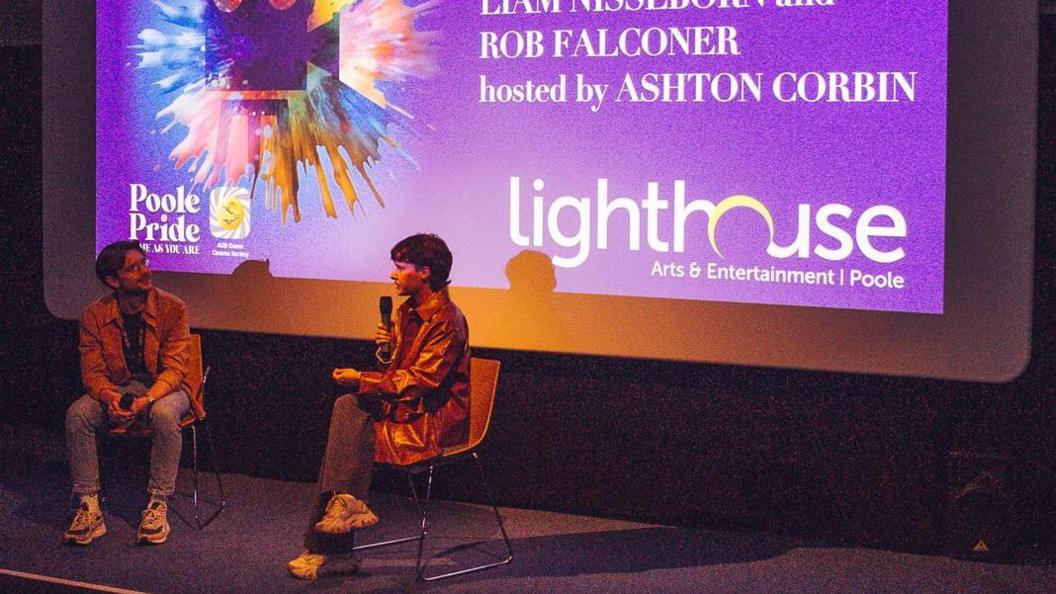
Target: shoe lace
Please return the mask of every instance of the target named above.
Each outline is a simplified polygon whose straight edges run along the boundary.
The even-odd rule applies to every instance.
[[[78,529],[90,526],[92,521],[92,514],[89,510],[79,507],[71,523],[71,529]]]
[[[350,512],[354,511],[355,507],[355,500],[348,498],[339,498],[338,501],[339,506],[343,508],[345,511]]]
[[[326,510],[325,514],[338,514],[347,515],[354,514],[359,512],[359,502],[350,496],[337,495],[331,498]]]
[[[341,508],[347,508],[347,504],[342,497],[338,496],[334,496],[329,500],[326,510],[325,514],[330,514],[336,511]]]
[[[165,517],[165,507],[160,505],[148,507],[143,513],[143,523],[148,525],[159,524]]]

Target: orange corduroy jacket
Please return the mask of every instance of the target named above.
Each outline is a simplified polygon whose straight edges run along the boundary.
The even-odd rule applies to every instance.
[[[176,295],[154,288],[148,295],[143,315],[145,324],[144,347],[144,361],[153,381],[145,395],[157,399],[182,388],[193,398],[191,388],[186,384],[187,368],[191,342],[186,305]],[[82,380],[91,397],[99,399],[103,391],[108,389],[120,392],[118,386],[132,379],[124,357],[121,337],[123,322],[115,295],[109,295],[94,302],[87,307],[81,317],[79,343]],[[197,411],[201,417],[205,411]]]

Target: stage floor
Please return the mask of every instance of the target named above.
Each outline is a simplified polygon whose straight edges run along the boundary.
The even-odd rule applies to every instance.
[[[170,542],[153,548],[133,544],[144,495],[140,479],[105,477],[107,534],[86,548],[74,548],[60,544],[67,519],[68,488],[62,440],[32,427],[0,425],[0,590],[26,592],[81,592],[76,586],[37,581],[12,573],[40,575],[116,589],[147,592],[318,592],[322,591],[567,592],[1053,592],[1056,570],[1051,564],[1003,565],[859,548],[838,548],[793,537],[678,528],[503,507],[515,560],[506,566],[437,583],[417,584],[413,577],[415,543],[364,553],[360,575],[305,582],[287,576],[284,563],[298,554],[314,485],[253,478],[235,474],[224,475],[229,506],[212,525],[199,532],[173,515]],[[443,571],[462,561],[483,562],[500,553],[501,543],[489,507],[436,501],[431,522],[431,566]],[[371,503],[382,522],[360,534],[361,542],[415,533],[417,517],[408,498],[378,494]],[[189,491],[189,469],[181,469],[179,491]],[[190,509],[188,497],[176,497],[172,506],[184,512]],[[488,542],[475,548],[464,546],[482,538]]]

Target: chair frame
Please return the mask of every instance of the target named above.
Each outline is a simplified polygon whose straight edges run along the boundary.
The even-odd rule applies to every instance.
[[[404,537],[356,546],[354,550],[365,550],[409,542],[418,541],[415,568],[415,574],[418,581],[433,581],[480,571],[510,563],[513,557],[513,550],[500,513],[492,498],[480,458],[476,451],[466,455],[474,460],[487,501],[493,512],[506,548],[506,556],[498,561],[449,572],[429,576],[425,575],[428,565],[428,558],[423,565],[423,558],[426,538],[429,534],[428,523],[428,506],[430,502],[433,480],[439,466],[455,462],[463,458],[435,459],[431,462],[420,464],[414,467],[392,467],[407,475],[411,495],[421,518],[419,535]],[[427,471],[427,481],[424,501],[419,497],[413,476]]]
[[[503,519],[493,499],[480,457],[476,451],[483,439],[483,435],[479,441],[468,448],[459,450],[452,455],[441,455],[431,459],[407,466],[385,464],[384,466],[406,474],[412,498],[421,518],[419,534],[356,546],[352,549],[358,551],[389,546],[414,541],[418,542],[415,567],[415,579],[420,582],[429,582],[476,572],[504,565],[510,563],[513,557],[513,549],[504,525]],[[506,548],[506,556],[498,561],[433,575],[425,575],[428,568],[428,557],[423,564],[426,539],[429,533],[428,508],[431,497],[433,481],[438,467],[458,462],[467,458],[472,458],[477,469],[477,473],[487,501],[493,512]],[[414,482],[414,476],[423,472],[428,474],[424,499],[420,498]],[[498,368],[496,368],[496,379],[491,391],[496,389]],[[489,411],[488,420],[489,425],[491,415]]]
[[[208,426],[205,419],[198,416],[192,407],[193,420],[187,425],[191,428],[192,446],[192,498],[195,524],[200,531],[215,520],[226,507],[226,495],[223,485],[222,476],[216,463],[216,458],[211,437],[208,431]],[[213,469],[220,498],[219,501],[199,496],[198,443],[198,427],[201,423],[208,457]],[[203,521],[201,517],[201,511],[200,500],[216,506],[216,510]],[[199,397],[204,390],[211,367],[207,367],[204,371],[202,381],[198,389]],[[174,513],[189,524],[175,508],[173,508]]]

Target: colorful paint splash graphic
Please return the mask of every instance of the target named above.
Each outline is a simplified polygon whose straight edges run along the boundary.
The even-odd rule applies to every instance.
[[[302,175],[314,169],[327,216],[337,217],[329,182],[337,184],[350,210],[359,198],[351,176],[354,169],[380,204],[385,204],[367,170],[380,160],[382,144],[410,160],[389,131],[391,127],[406,127],[414,118],[410,113],[392,104],[377,84],[431,76],[435,63],[434,33],[416,30],[415,20],[435,5],[431,0],[410,8],[401,0],[156,0],[158,27],[142,29],[137,36],[138,69],[164,73],[151,84],[163,95],[178,93],[156,116],[166,122],[164,132],[181,125],[188,130],[169,155],[178,168],[193,172],[194,183],[210,187],[220,184],[234,185],[244,178],[252,180],[251,195],[259,181],[263,184],[266,207],[279,207],[284,224],[291,210],[295,221],[300,220],[298,193]]]

